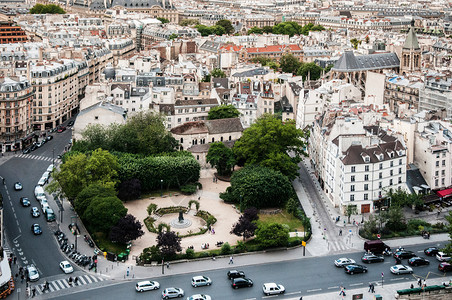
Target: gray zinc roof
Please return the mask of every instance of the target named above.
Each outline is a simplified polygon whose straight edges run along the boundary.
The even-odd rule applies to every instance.
[[[352,51],[346,51],[339,59],[335,64],[333,68],[334,71],[345,72],[362,71],[369,70],[388,69],[395,68],[400,66],[400,61],[395,53],[385,53],[366,55],[359,56],[355,56]]]

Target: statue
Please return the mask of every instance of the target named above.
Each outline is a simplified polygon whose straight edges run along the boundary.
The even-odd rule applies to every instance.
[[[184,220],[183,213],[181,210],[179,213],[179,218],[178,218],[180,223],[182,223]]]

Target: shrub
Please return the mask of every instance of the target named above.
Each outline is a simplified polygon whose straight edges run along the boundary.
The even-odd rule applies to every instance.
[[[151,215],[156,212],[158,207],[157,204],[153,203],[152,203],[148,205],[147,209],[148,215]]]
[[[144,219],[144,223],[149,232],[157,233],[157,230],[154,225],[155,219],[149,216],[148,217]]]
[[[140,261],[147,264],[147,263],[151,263],[153,261],[158,261],[158,262],[162,260],[162,256],[160,251],[158,247],[154,245],[154,246],[149,247],[144,249],[142,253],[140,255]]]
[[[178,213],[181,211],[186,212],[188,211],[187,207],[181,206],[173,206],[171,207],[166,207],[160,208],[155,211],[156,214],[161,215],[174,213]]]
[[[220,253],[223,255],[231,254],[232,253],[232,249],[229,243],[228,244],[227,242],[222,245]]]
[[[237,249],[241,252],[245,252],[247,251],[247,247],[245,243],[241,241],[238,241],[236,246],[235,249]]]
[[[191,209],[192,204],[194,204],[196,209],[196,211],[198,211],[200,206],[200,203],[198,201],[194,200],[190,200],[188,203],[188,208]]]
[[[181,192],[186,195],[190,195],[196,193],[197,189],[197,186],[194,184],[187,184],[180,187]]]
[[[420,225],[421,226],[425,228],[430,227],[431,227],[431,224],[423,220],[417,219],[412,219],[407,222],[408,230],[418,230]]]
[[[195,253],[193,249],[186,249],[186,258],[189,259],[193,258],[195,255]]]
[[[217,219],[214,217],[208,212],[203,210],[198,210],[195,216],[202,218],[208,225],[212,225],[216,223]],[[209,219],[210,217],[210,221]]]

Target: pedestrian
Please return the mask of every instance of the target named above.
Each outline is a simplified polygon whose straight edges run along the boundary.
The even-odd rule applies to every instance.
[[[70,278],[69,276],[68,282],[71,287],[72,285],[72,281],[73,281],[71,276]]]
[[[341,286],[341,290],[339,295],[342,296],[346,296],[345,289],[346,288]]]
[[[372,290],[372,283],[369,283],[369,288],[368,292],[371,292]]]
[[[17,262],[17,258],[15,255],[13,259],[14,263],[15,265]]]
[[[229,263],[229,264],[233,264],[233,256],[230,256]]]
[[[200,201],[200,195],[198,198],[198,201]]]
[[[395,257],[396,262],[396,266],[397,265],[401,264],[401,259],[397,257]]]
[[[74,285],[77,285],[78,281],[78,277],[75,277],[74,280]]]
[[[32,296],[33,298],[36,294],[36,289],[34,286],[32,289]]]
[[[342,236],[342,229],[340,229],[339,232],[339,236]]]
[[[375,293],[375,288],[374,284],[372,284],[371,293]]]
[[[126,272],[127,276],[129,276],[130,269],[131,268],[127,267],[127,271]]]
[[[211,228],[211,232],[214,236],[215,232],[215,231],[213,227]]]
[[[213,177],[212,181],[213,179],[213,183],[215,183],[215,177]]]
[[[168,263],[167,261],[166,264],[167,269],[169,269],[170,265],[169,261]]]
[[[422,283],[422,282],[421,278],[418,278],[418,286],[421,287]]]
[[[23,266],[19,267],[19,274],[23,275],[23,267],[21,267]]]
[[[21,278],[21,283],[23,283],[25,277],[22,273]]]
[[[414,286],[411,282],[410,289],[414,289]]]

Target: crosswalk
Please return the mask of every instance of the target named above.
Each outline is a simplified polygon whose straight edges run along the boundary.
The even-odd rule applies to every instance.
[[[103,281],[105,280],[104,278],[92,275],[87,274],[85,275],[75,276],[71,277],[74,279],[77,278],[77,283],[72,282],[72,285],[69,284],[68,278],[61,279],[52,281],[49,281],[49,289],[44,291],[43,290],[44,284],[39,284],[35,286],[36,288],[36,294],[39,295],[51,292],[53,292],[73,287],[90,284]]]
[[[57,160],[56,156],[55,158],[42,156],[29,154],[18,154],[20,155],[16,155],[16,157],[29,159],[40,160],[52,162],[52,160],[56,161]]]

